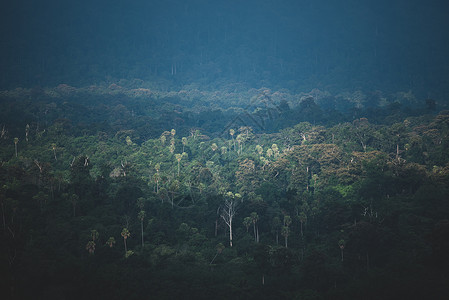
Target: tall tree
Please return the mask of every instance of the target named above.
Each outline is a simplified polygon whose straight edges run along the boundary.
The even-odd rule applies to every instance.
[[[258,242],[259,242],[258,228],[255,228],[258,226],[256,226],[259,219],[259,217],[257,213],[256,212],[252,212],[250,215],[251,220],[253,225],[254,236],[256,244]]]
[[[252,221],[251,217],[245,217],[243,221],[243,225],[244,225],[247,231],[248,233],[249,231],[249,227],[251,226],[252,222]]]
[[[304,225],[307,221],[307,215],[303,212],[301,212],[298,217],[298,218],[300,222],[300,233],[302,237],[303,235],[303,223]]]
[[[179,178],[180,172],[180,162],[182,159],[182,154],[177,153],[176,155],[175,153],[175,157],[177,161],[177,172]]]
[[[19,138],[15,137],[14,139],[15,151],[15,157],[19,156],[18,155],[18,149],[17,145],[19,141]]]
[[[141,242],[143,248],[144,246],[144,232],[143,223],[145,218],[146,212],[143,210],[141,210],[138,214],[138,218],[141,224]]]
[[[51,145],[54,156],[55,161],[57,161],[56,150],[57,147],[55,143],[52,143]]]
[[[228,227],[229,231],[229,235],[230,247],[232,247],[232,231],[233,219],[235,215],[236,211],[236,207],[237,203],[236,198],[241,198],[240,194],[237,193],[235,194],[231,192],[227,192],[224,197],[224,202],[221,207],[220,210],[220,215]]]
[[[235,141],[233,137],[234,137],[235,131],[234,129],[230,129],[229,132],[229,133],[231,136],[233,144],[234,150],[235,152],[236,148]]]
[[[123,229],[121,233],[122,238],[123,236],[125,251],[125,256],[127,252],[128,252],[127,247],[127,240],[130,236],[131,235],[128,229],[126,227],[124,228]]]
[[[290,229],[289,227],[292,221],[290,216],[286,215],[285,217],[284,215],[284,225],[282,229],[281,234],[284,236],[285,240],[285,247],[288,248],[288,237],[290,233]]]

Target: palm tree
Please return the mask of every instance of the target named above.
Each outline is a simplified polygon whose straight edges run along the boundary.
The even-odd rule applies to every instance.
[[[288,237],[290,233],[290,231],[289,227],[292,221],[290,216],[286,215],[285,217],[284,215],[284,225],[282,229],[281,234],[284,236],[285,240],[285,247],[288,248]]]
[[[142,248],[144,245],[144,237],[143,222],[145,217],[145,213],[146,214],[144,210],[141,210],[138,214],[138,219],[140,220],[141,224],[141,238]]]
[[[251,217],[245,217],[243,221],[243,225],[246,227],[247,233],[249,230],[249,228],[252,223],[252,221]]]
[[[258,214],[256,212],[252,212],[250,215],[251,220],[253,224],[253,228],[255,240],[256,244],[259,240],[258,231],[258,228],[256,231],[256,224],[259,218]]]
[[[94,240],[98,239],[99,235],[98,231],[96,230],[91,230],[91,233],[92,241],[96,241]]]
[[[88,254],[94,254],[95,250],[95,247],[96,245],[94,241],[89,241],[86,246],[86,250],[90,253]]]
[[[111,249],[115,244],[116,242],[114,237],[109,237],[109,238],[106,243]]]
[[[126,227],[124,228],[123,229],[121,233],[122,238],[123,237],[125,249],[125,254],[126,254],[128,250],[127,249],[127,238],[130,237],[130,233],[128,229]]]

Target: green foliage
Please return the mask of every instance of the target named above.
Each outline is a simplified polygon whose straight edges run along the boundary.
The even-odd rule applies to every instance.
[[[139,127],[142,120],[122,119],[126,126],[93,118],[91,126],[82,125],[87,119],[66,107],[72,121],[48,120],[48,128],[39,127],[30,118],[27,132],[20,126],[17,141],[10,136],[0,140],[1,258],[1,275],[9,285],[14,281],[21,296],[52,294],[51,286],[66,291],[66,286],[87,286],[78,298],[98,295],[105,285],[117,287],[117,298],[132,290],[141,298],[149,294],[172,299],[194,289],[209,296],[270,299],[278,297],[322,299],[345,298],[348,294],[360,299],[360,289],[366,290],[375,298],[392,296],[369,286],[375,280],[382,287],[392,288],[396,295],[413,286],[417,279],[413,274],[421,274],[425,281],[420,287],[428,292],[427,282],[432,282],[438,295],[443,294],[448,263],[446,242],[449,188],[448,126],[447,113],[399,120],[396,116],[391,124],[375,123],[359,117],[353,122],[334,125],[319,125],[303,122],[277,133],[261,132],[246,125],[224,131],[222,138],[209,127],[200,130],[181,124],[160,123],[165,127],[150,134]],[[224,247],[229,241],[230,226],[221,214],[225,203],[232,204],[232,247]],[[300,108],[317,117],[321,112],[308,99]],[[126,115],[126,107],[110,106],[105,102],[107,114]],[[393,288],[385,277],[394,279],[398,286]],[[14,144],[21,146],[16,158]],[[63,104],[58,102],[55,109],[62,109]]]

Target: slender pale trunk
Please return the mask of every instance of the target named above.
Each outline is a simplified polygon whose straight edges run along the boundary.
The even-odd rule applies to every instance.
[[[217,251],[215,255],[211,261],[210,264],[211,266],[212,264],[218,255],[220,253]]]
[[[253,222],[253,230],[254,234],[255,242],[257,242],[257,236],[255,222]]]
[[[218,219],[216,219],[215,224],[215,237],[217,237],[218,223]]]
[[[230,243],[230,247],[232,247],[232,218],[229,222],[229,233]]]
[[[256,229],[256,234],[257,236],[256,241],[258,244],[259,240],[259,237],[258,226]]]
[[[285,236],[285,247],[288,248],[288,238],[289,237]]]
[[[125,251],[125,255],[127,252],[127,246],[126,237],[124,237],[124,241]]]

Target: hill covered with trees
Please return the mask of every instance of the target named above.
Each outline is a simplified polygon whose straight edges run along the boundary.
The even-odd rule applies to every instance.
[[[120,299],[230,299],[442,299],[448,296],[449,256],[449,111],[431,99],[419,100],[411,93],[384,94],[379,92],[367,94],[360,92],[334,94],[318,90],[300,94],[264,89],[206,91],[194,88],[175,91],[154,90],[134,82],[118,82],[108,86],[38,88],[7,90],[0,92],[0,198],[1,202],[0,285],[6,298],[64,299],[97,298]]]

